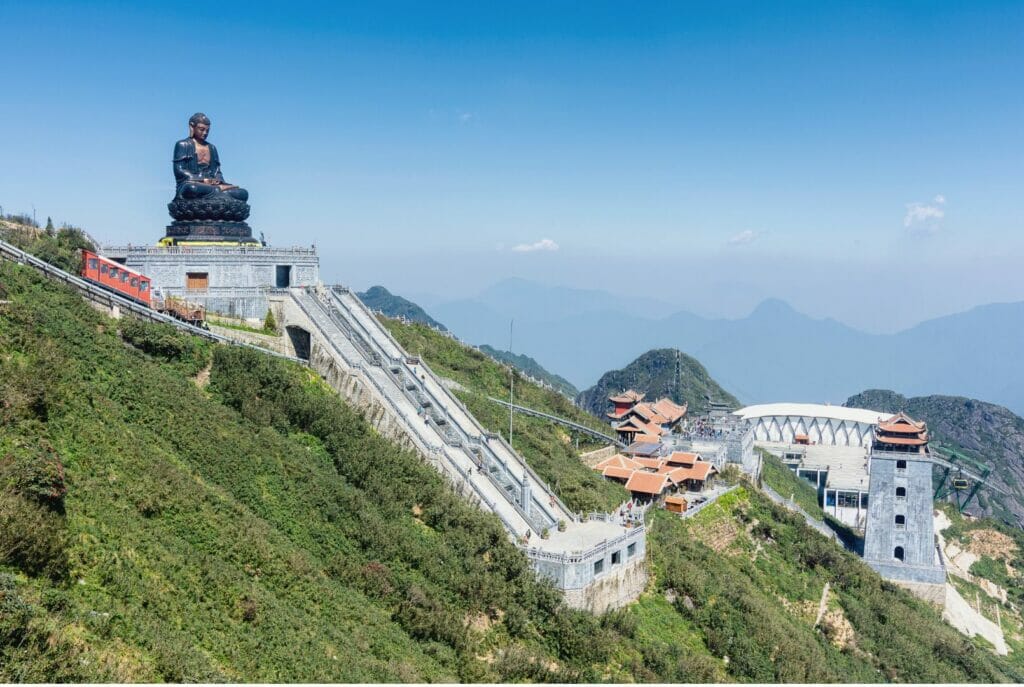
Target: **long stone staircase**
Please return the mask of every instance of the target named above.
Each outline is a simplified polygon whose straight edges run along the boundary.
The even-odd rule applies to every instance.
[[[283,312],[285,325],[308,328],[314,342],[311,364],[315,369],[328,364],[342,369],[347,379],[359,379],[362,392],[369,392],[386,414],[395,420],[416,448],[455,485],[459,492],[498,516],[509,534],[532,561],[537,572],[552,579],[574,606],[600,611],[626,603],[641,592],[646,576],[643,560],[645,548],[644,527],[626,528],[612,516],[596,514],[583,517],[572,512],[502,437],[485,429],[422,359],[408,354],[356,295],[346,287],[289,288],[287,296],[294,309]],[[326,378],[332,378],[331,370],[321,369]]]

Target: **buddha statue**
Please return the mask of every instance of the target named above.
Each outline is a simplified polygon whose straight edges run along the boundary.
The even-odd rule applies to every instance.
[[[226,182],[223,177],[217,148],[206,140],[212,123],[204,113],[196,113],[189,120],[189,137],[175,143],[173,158],[173,168],[176,184],[175,198],[167,207],[174,221],[167,228],[167,235],[162,242],[172,244],[194,242],[217,243],[259,243],[252,238],[251,228],[243,221],[249,216],[248,193],[244,188]]]

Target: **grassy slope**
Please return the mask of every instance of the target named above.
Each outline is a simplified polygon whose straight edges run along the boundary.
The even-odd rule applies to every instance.
[[[839,681],[979,681],[1020,679],[1020,674],[943,623],[936,610],[881,579],[860,560],[813,533],[800,520],[756,493],[741,488],[684,523],[663,511],[655,513],[653,544],[658,590],[675,593],[675,606],[685,620],[697,627],[714,655],[729,655],[729,674],[738,679],[768,682]],[[826,580],[832,587],[829,609],[840,610],[854,630],[852,641],[836,647],[842,635],[830,627],[813,628],[818,603]]]
[[[420,355],[437,374],[454,380],[464,388],[455,392],[485,428],[507,437],[509,413],[505,408],[487,397],[508,398],[509,370],[481,353],[422,325],[402,323],[382,317],[382,321],[408,353]],[[513,426],[513,443],[536,471],[570,507],[579,512],[610,511],[629,498],[625,489],[604,479],[581,464],[572,438],[563,428],[539,419],[516,414]],[[518,404],[571,420],[608,433],[609,427],[573,405],[571,401],[555,391],[544,389],[515,374],[515,399]],[[580,451],[601,446],[581,437]]]
[[[820,520],[825,520],[825,515],[818,503],[818,497],[816,489],[806,480],[799,477],[778,458],[769,452],[759,448],[762,459],[762,478],[765,483],[785,498],[793,498],[799,506],[812,516]]]
[[[655,589],[638,604],[600,620],[561,608],[553,591],[537,583],[494,519],[460,502],[427,466],[375,435],[361,418],[305,371],[249,351],[215,348],[210,390],[198,390],[189,377],[207,364],[212,352],[205,345],[156,327],[115,324],[27,270],[3,265],[0,276],[11,303],[0,322],[0,417],[5,458],[0,469],[0,592],[0,678],[11,680],[346,680],[505,679],[696,681],[707,680],[993,680],[1020,677],[940,623],[935,612],[881,581],[863,565],[763,499],[742,491],[688,523],[662,512],[655,514],[650,543]],[[51,450],[64,462],[68,491],[62,506],[44,516],[65,532],[11,526],[12,520],[39,510],[10,510],[52,479],[16,472]],[[826,578],[857,633],[855,647],[835,650],[803,611],[788,611],[785,603],[815,601]],[[12,534],[45,545],[38,532],[60,543],[47,549],[10,547]]]
[[[939,506],[950,519],[951,525],[942,533],[948,542],[956,542],[961,549],[972,550],[972,535],[997,533],[1006,537],[1012,542],[1005,554],[995,558],[986,554],[970,566],[969,572],[976,577],[991,581],[1007,591],[1007,602],[1000,602],[992,598],[979,586],[955,576],[949,576],[965,599],[973,605],[980,603],[982,614],[994,622],[1001,623],[1006,641],[1011,649],[1008,659],[1024,671],[1024,579],[1024,531],[1007,526],[1003,523],[989,518],[971,518],[960,514],[956,507],[947,503]],[[996,605],[1000,608],[997,614]]]
[[[618,640],[589,616],[560,607],[557,594],[536,581],[524,558],[510,545],[496,520],[459,500],[430,468],[376,435],[361,418],[303,370],[246,350],[216,348],[210,393],[198,389],[190,378],[211,356],[207,346],[158,327],[120,324],[151,356],[125,344],[112,322],[85,306],[78,297],[39,280],[32,272],[3,264],[0,277],[11,303],[0,324],[4,467],[0,534],[0,678],[11,680],[126,680],[347,681],[553,678],[585,680]],[[68,488],[61,511],[46,516],[62,524],[45,542],[11,539],[32,533],[22,525],[39,513],[24,505],[34,479],[18,456],[42,444],[61,458]],[[48,568],[36,565],[43,546]],[[477,629],[466,628],[467,618],[478,618]]]

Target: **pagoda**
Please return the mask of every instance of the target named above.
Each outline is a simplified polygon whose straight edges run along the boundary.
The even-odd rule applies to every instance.
[[[928,437],[927,425],[924,421],[917,422],[902,412],[901,412],[884,420],[880,419],[874,434],[874,450],[879,451],[909,453],[927,453]]]

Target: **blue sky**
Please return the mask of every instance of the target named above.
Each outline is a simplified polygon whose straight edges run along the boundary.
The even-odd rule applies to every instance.
[[[1024,3],[557,3],[212,3],[5,3],[0,4],[0,77],[5,164],[0,165],[0,206],[78,224],[109,243],[150,243],[161,237],[173,188],[169,153],[196,109],[210,115],[226,178],[251,190],[251,225],[276,244],[318,244],[325,278],[362,288],[377,283],[424,301],[452,299],[509,276],[624,293],[642,284],[677,306],[712,315],[742,315],[764,297],[779,296],[806,312],[882,332],[989,301],[1024,300],[1024,169]],[[876,303],[892,295],[901,296],[880,321]]]

